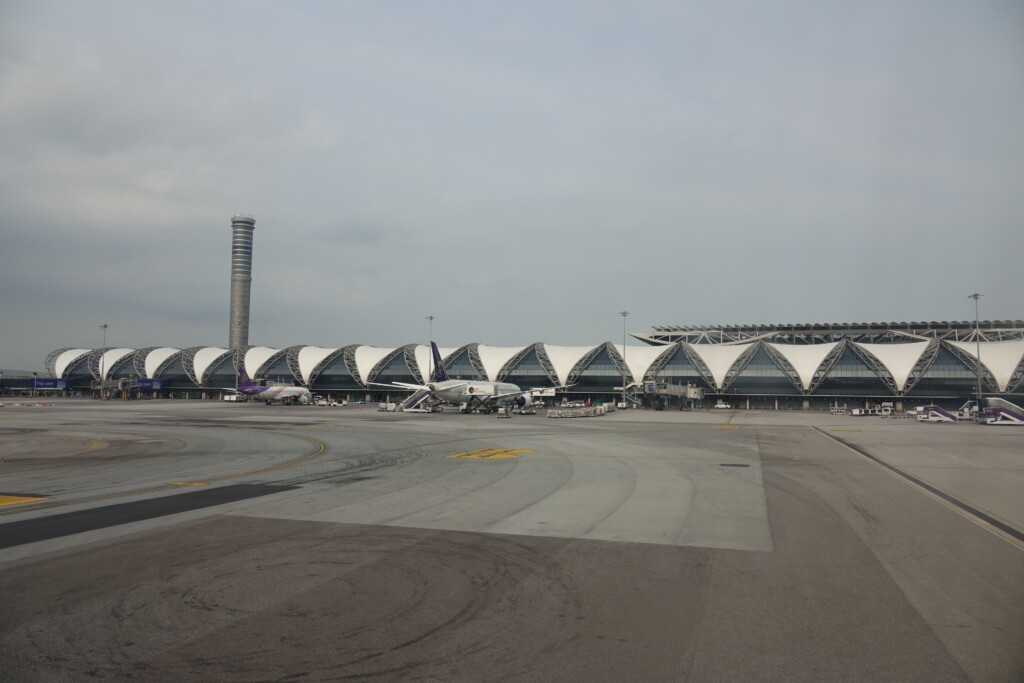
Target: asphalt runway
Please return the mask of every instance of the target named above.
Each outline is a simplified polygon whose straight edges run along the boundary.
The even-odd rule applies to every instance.
[[[1024,429],[801,413],[744,411],[668,412],[625,411],[587,419],[377,413],[372,407],[288,407],[191,401],[98,402],[67,400],[48,406],[0,408],[0,681],[286,681],[364,680],[467,681],[1024,681]]]

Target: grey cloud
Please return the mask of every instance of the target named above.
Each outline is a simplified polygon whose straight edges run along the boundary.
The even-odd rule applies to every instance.
[[[649,324],[955,318],[970,315],[962,296],[984,290],[991,318],[1021,317],[1014,307],[1024,158],[1021,9],[1012,3],[817,4],[527,3],[513,6],[231,3],[175,5],[95,1],[4,5],[0,14],[0,304],[17,329],[4,325],[0,366],[36,366],[47,348],[72,344],[104,320],[140,344],[224,343],[231,213],[252,213],[257,219],[251,338],[258,343],[402,343],[425,336],[424,315],[438,315],[434,331],[449,343],[584,343],[619,338],[622,308],[630,309],[629,329],[643,331]],[[931,298],[901,296],[924,282],[937,293]]]

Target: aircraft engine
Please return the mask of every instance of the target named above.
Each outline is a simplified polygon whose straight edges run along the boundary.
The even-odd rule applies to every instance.
[[[516,406],[520,409],[526,408],[532,405],[532,398],[529,392],[525,392],[516,397],[515,402]]]

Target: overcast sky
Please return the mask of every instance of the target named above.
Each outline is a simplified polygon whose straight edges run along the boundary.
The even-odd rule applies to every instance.
[[[185,2],[6,0],[0,4],[0,368],[39,369],[54,348],[101,346],[101,322],[112,347],[227,345],[231,214],[256,216],[250,343],[267,346],[368,344],[391,347],[428,340],[427,314],[440,345],[592,344],[621,338],[624,309],[629,331],[646,332],[655,324],[973,320],[972,292],[982,292],[982,319],[1020,319],[1024,234],[1024,4],[1016,0],[661,2]]]

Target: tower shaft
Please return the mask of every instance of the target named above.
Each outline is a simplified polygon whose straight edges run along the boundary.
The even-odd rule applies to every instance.
[[[232,242],[231,281],[228,348],[232,350],[248,346],[249,319],[253,239],[255,223],[254,217],[243,215],[233,215],[232,220]]]

